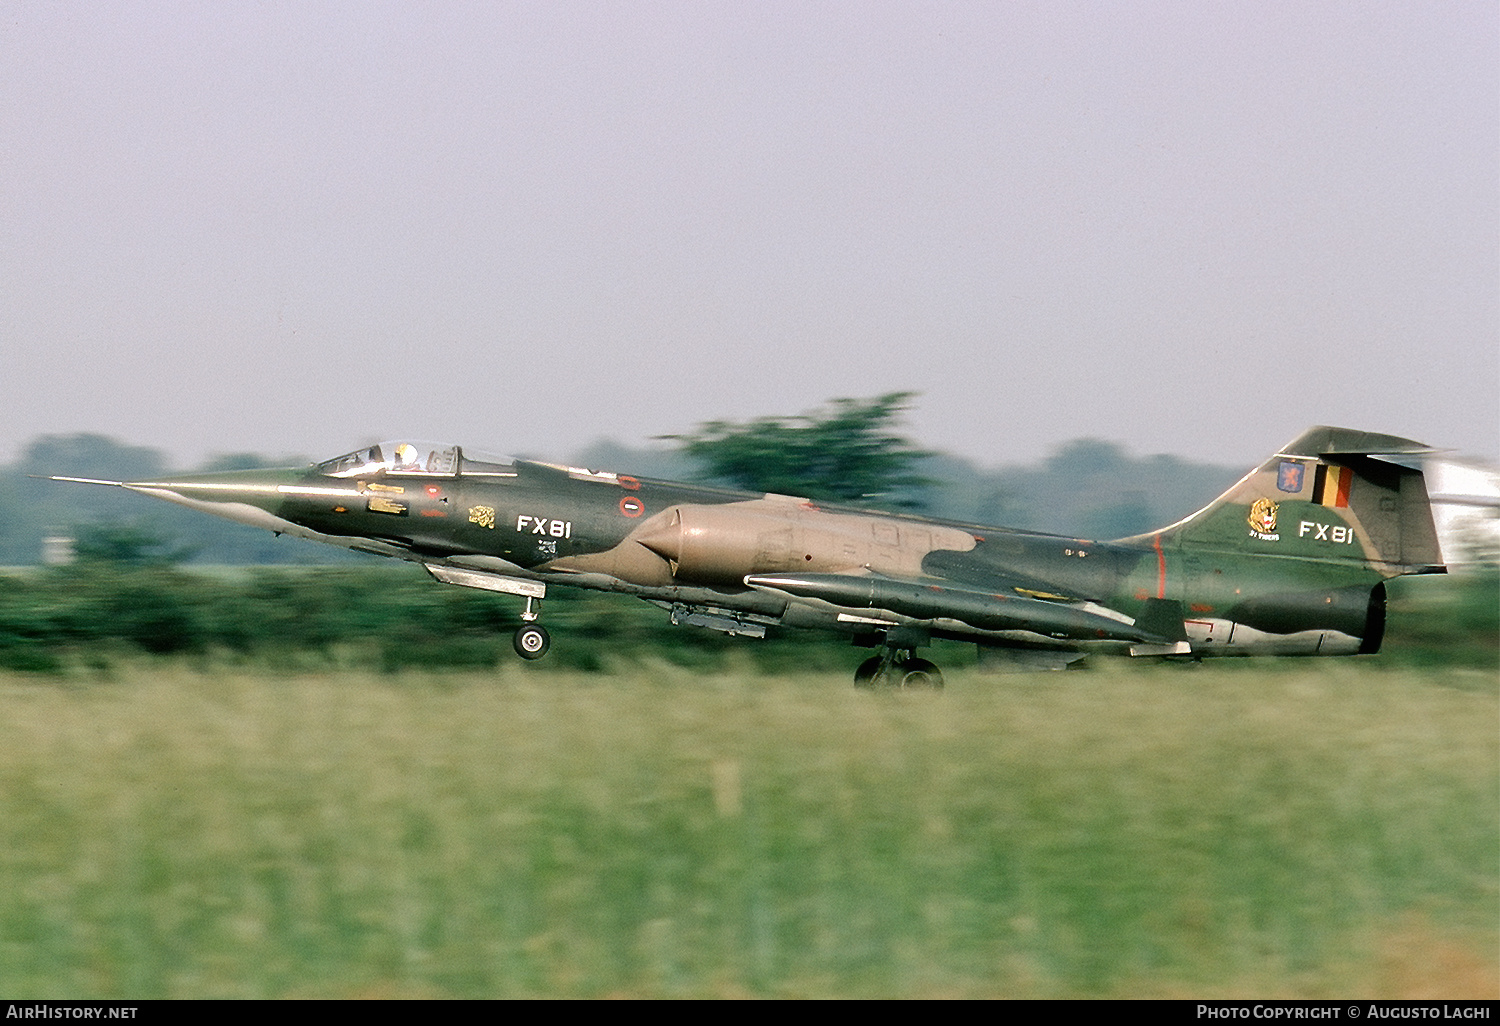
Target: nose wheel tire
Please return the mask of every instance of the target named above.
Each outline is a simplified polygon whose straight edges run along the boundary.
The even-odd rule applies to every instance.
[[[536,660],[544,656],[550,648],[550,636],[546,630],[539,625],[529,624],[516,631],[513,640],[513,646],[518,655],[527,660]]]

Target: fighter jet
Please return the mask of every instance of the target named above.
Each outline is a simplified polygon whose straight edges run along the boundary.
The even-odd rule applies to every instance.
[[[525,660],[544,657],[552,641],[539,619],[549,587],[575,587],[632,594],[669,612],[671,622],[756,638],[777,627],[842,632],[875,652],[855,672],[858,687],[940,688],[941,671],[917,653],[937,637],[974,642],[983,661],[1016,668],[1060,670],[1092,653],[1181,658],[1258,654],[1346,655],[1378,651],[1386,623],[1386,580],[1399,575],[1445,572],[1419,458],[1433,449],[1408,439],[1320,425],[1304,432],[1203,509],[1174,524],[1134,537],[1097,541],[919,517],[778,494],[752,494],[499,456],[457,445],[405,440],[372,445],[309,467],[180,475],[159,481],[54,480],[118,486],[264,529],[421,564],[439,582],[518,596],[525,601],[513,648]]]

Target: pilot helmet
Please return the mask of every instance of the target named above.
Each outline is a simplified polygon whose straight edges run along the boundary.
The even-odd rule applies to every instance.
[[[418,462],[418,453],[415,447],[409,443],[402,443],[395,448],[395,462],[397,466],[415,466]]]

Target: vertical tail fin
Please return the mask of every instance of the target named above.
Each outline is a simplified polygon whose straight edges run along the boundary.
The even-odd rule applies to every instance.
[[[1399,437],[1320,425],[1307,430],[1204,509],[1171,526],[1133,539],[1158,544],[1367,563],[1384,576],[1443,571],[1443,561],[1422,470],[1404,464],[1434,450],[1424,444]]]

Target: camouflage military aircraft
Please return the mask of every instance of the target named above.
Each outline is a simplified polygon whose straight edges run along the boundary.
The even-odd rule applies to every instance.
[[[1204,509],[1162,530],[1110,541],[1094,541],[894,514],[773,494],[750,494],[495,456],[454,445],[404,441],[373,445],[310,467],[182,475],[159,481],[56,480],[115,485],[272,531],[419,563],[443,583],[515,595],[526,600],[513,646],[522,658],[540,659],[550,647],[549,634],[537,621],[549,585],[630,593],[669,611],[672,622],[758,638],[775,626],[836,630],[877,651],[855,673],[860,686],[941,687],[940,670],[915,654],[935,637],[976,642],[983,660],[1019,668],[1062,668],[1094,651],[1140,656],[1198,657],[1234,654],[1348,654],[1377,652],[1384,631],[1387,577],[1444,571],[1424,480],[1415,458],[1433,450],[1404,438],[1317,426],[1303,433]]]

